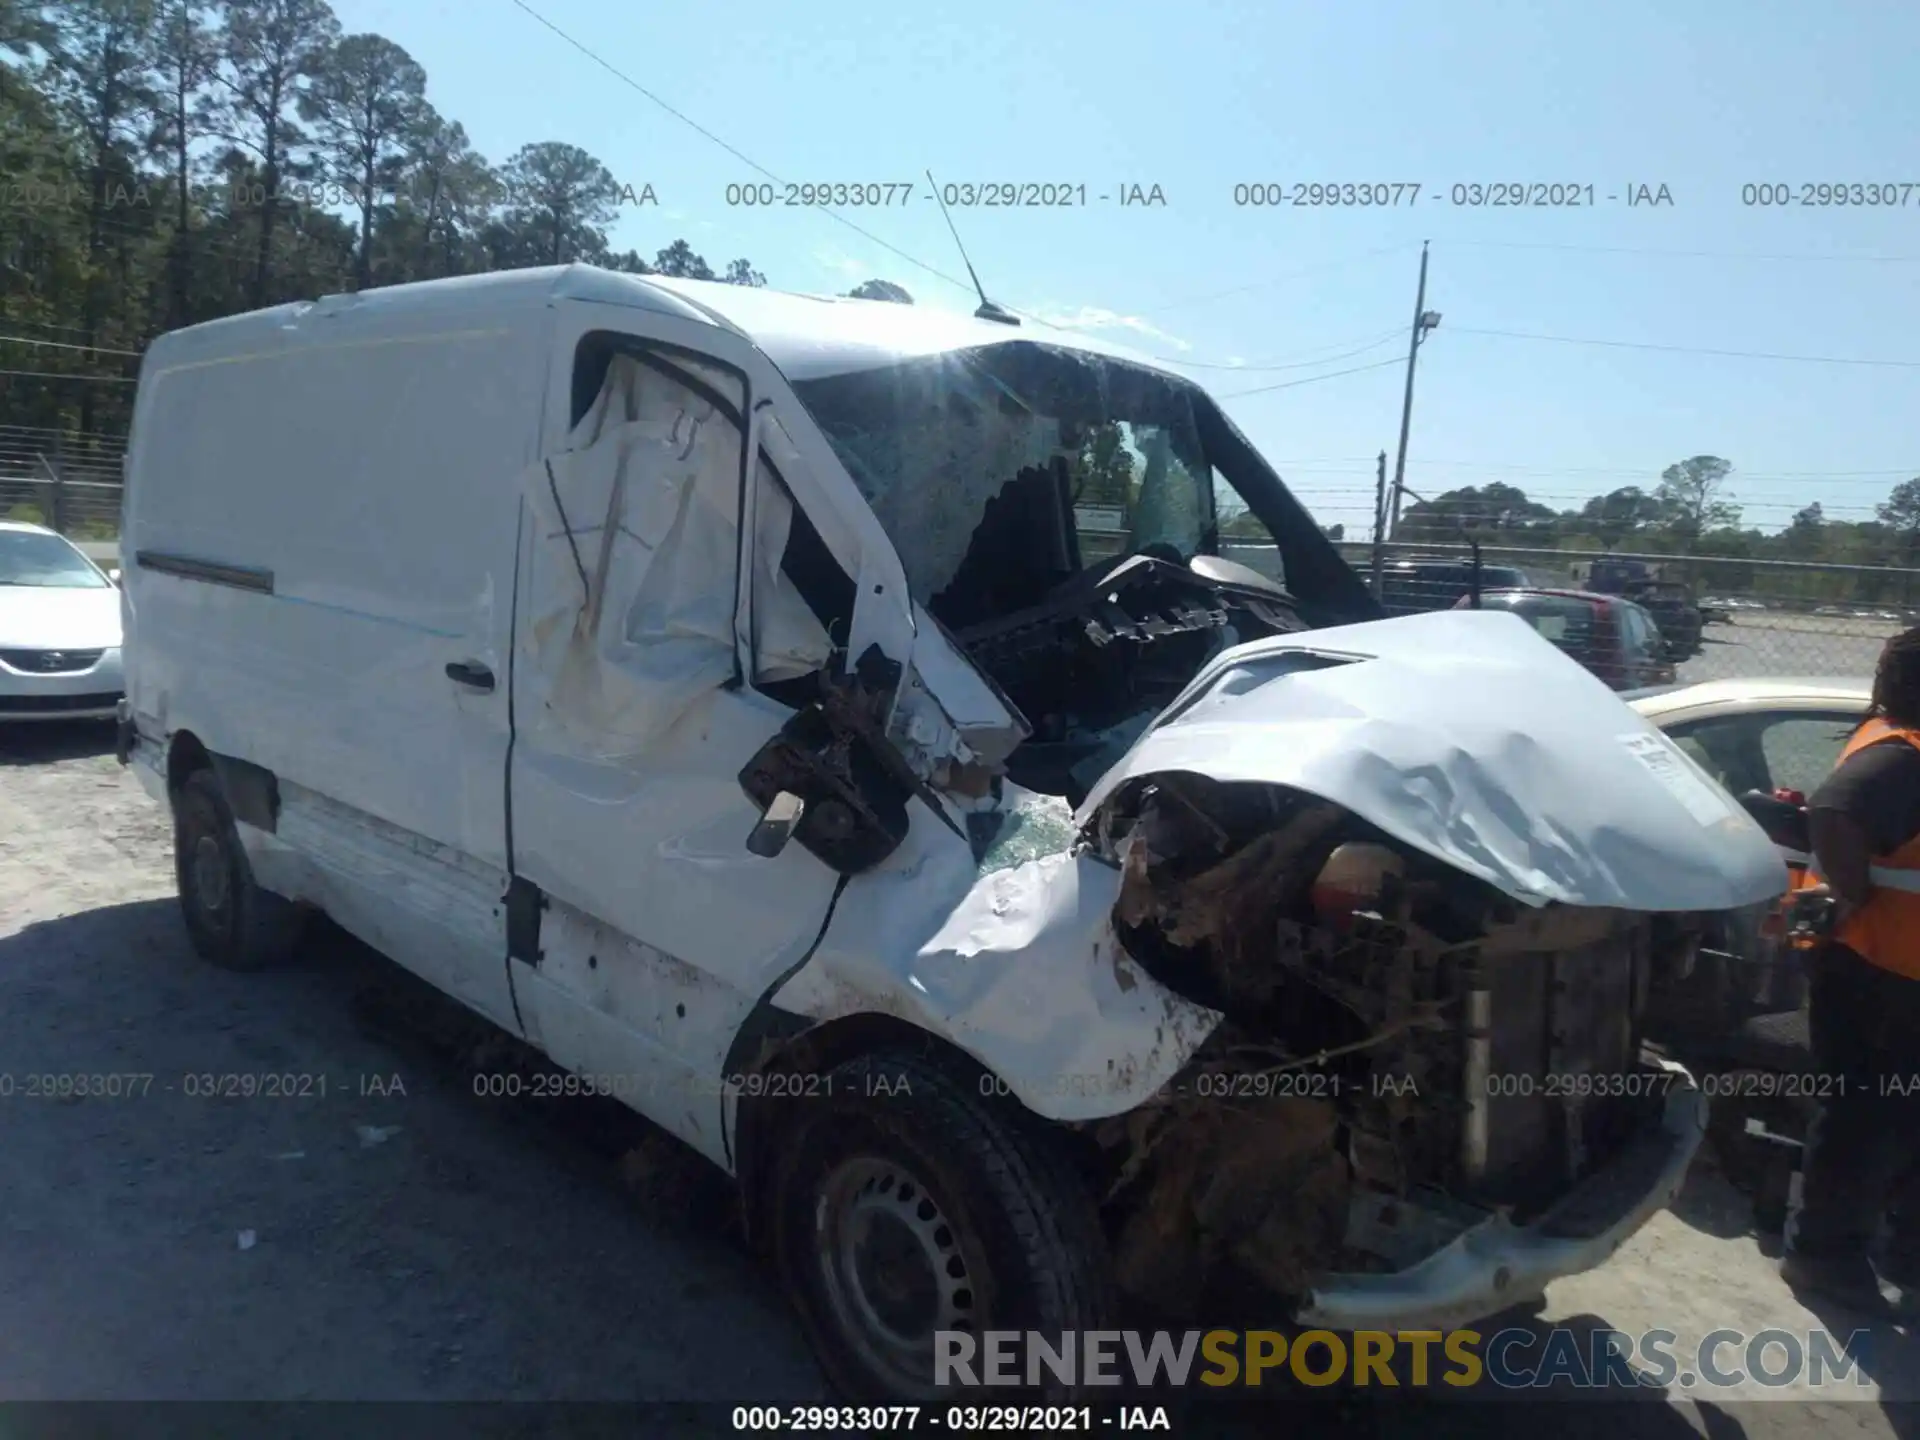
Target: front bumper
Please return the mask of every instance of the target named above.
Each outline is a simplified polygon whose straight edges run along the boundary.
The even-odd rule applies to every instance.
[[[125,690],[121,649],[115,647],[104,650],[96,661],[82,669],[43,674],[16,669],[0,660],[0,722],[115,719],[117,704]]]
[[[1585,1179],[1533,1223],[1520,1227],[1498,1212],[1462,1232],[1415,1265],[1390,1274],[1331,1274],[1317,1283],[1293,1318],[1304,1325],[1335,1330],[1442,1330],[1461,1327],[1540,1297],[1551,1282],[1596,1268],[1677,1195],[1705,1132],[1708,1103],[1685,1067],[1662,1060],[1658,1067],[1671,1074],[1660,1126]]]

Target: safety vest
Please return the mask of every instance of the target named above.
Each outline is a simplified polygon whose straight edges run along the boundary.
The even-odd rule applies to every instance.
[[[1876,857],[1868,872],[1871,886],[1866,903],[1837,928],[1834,938],[1872,964],[1909,978],[1920,979],[1920,835],[1914,836],[1889,855]],[[1836,767],[1867,747],[1896,737],[1920,750],[1920,730],[1895,728],[1876,716],[1864,723],[1843,748]],[[1795,865],[1790,857],[1791,890],[1804,889],[1823,880],[1810,856],[1806,865]]]

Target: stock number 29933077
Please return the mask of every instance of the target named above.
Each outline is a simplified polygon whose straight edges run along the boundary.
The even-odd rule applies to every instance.
[[[732,1412],[732,1429],[737,1432],[788,1433],[860,1433],[914,1431],[920,1423],[923,1406],[841,1406],[795,1405],[791,1406],[734,1406]]]

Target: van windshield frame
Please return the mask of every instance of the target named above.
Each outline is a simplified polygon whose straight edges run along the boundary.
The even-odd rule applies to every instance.
[[[1054,556],[1061,574],[1089,570],[1130,552],[1181,560],[1220,553],[1222,520],[1235,499],[1274,537],[1288,587],[1312,624],[1374,619],[1382,613],[1364,584],[1293,495],[1198,385],[1149,367],[1079,349],[1024,339],[900,359],[859,370],[792,380],[793,390],[896,546],[916,601],[931,601],[966,563],[992,501],[1052,466],[1063,479],[1078,553]]]

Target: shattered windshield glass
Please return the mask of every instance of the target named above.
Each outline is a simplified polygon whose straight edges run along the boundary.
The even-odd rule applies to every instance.
[[[955,625],[1041,600],[1046,591],[1086,567],[1139,551],[1182,561],[1214,546],[1214,476],[1201,444],[1191,387],[1173,377],[1081,352],[1026,342],[1012,342],[918,359],[881,369],[799,382],[794,387],[894,541],[916,598]]]

